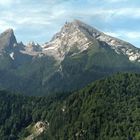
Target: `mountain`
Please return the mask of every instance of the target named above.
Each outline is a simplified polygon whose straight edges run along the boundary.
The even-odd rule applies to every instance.
[[[0,52],[6,51],[9,52],[12,50],[12,47],[15,47],[17,43],[16,39],[14,35],[14,33],[12,29],[9,29],[7,30],[1,34],[0,35]]]
[[[49,54],[53,55],[58,61],[58,59],[62,59],[63,60],[66,55],[67,54],[69,53],[71,49],[75,48],[77,49],[77,53],[80,53],[88,49],[92,44],[100,42],[106,43],[102,45],[108,45],[114,50],[119,54],[123,54],[127,56],[128,57],[130,61],[136,61],[140,62],[140,50],[129,43],[126,42],[107,35],[88,25],[78,20],[75,20],[71,23],[66,22],[64,26],[59,33],[56,34],[50,42],[44,45],[46,52],[49,56]],[[73,55],[75,55],[76,52],[75,51]]]
[[[140,138],[140,102],[139,104],[140,96],[140,74],[124,73],[125,74],[119,73],[110,77],[99,80],[89,85],[85,88],[79,91],[69,94],[71,95],[61,94],[56,94],[49,97],[31,97],[15,94],[10,94],[5,91],[0,91],[0,139],[3,140],[27,140],[31,139],[44,140],[48,139],[51,140],[74,140],[78,139],[83,140],[94,140],[92,139],[101,140],[139,140]]]
[[[117,72],[140,72],[140,49],[135,47],[129,43],[113,37],[109,36],[98,30],[78,20],[74,20],[73,22],[66,22],[59,32],[54,35],[50,42],[48,42],[42,45],[32,42],[25,45],[21,42],[17,43],[14,33],[12,29],[6,31],[0,35],[0,46],[1,50],[0,63],[0,75],[2,75],[0,79],[0,87],[9,90],[21,92],[27,95],[45,95],[58,92],[67,92],[76,90],[81,88],[96,80],[110,75]]]

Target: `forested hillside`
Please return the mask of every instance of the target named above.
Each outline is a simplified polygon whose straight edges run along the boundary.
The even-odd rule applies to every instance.
[[[63,97],[63,94],[59,96],[55,95],[52,97],[29,97],[18,95],[9,95],[6,91],[1,91],[0,98],[0,139],[5,140],[14,139],[12,140],[21,139],[25,139],[33,133],[32,128],[34,124],[39,121],[49,122],[49,128],[41,134],[35,139],[40,140],[103,140],[140,140],[140,88],[140,75],[138,74],[124,73],[126,74],[118,74],[108,78],[97,81],[83,89],[70,95],[68,94]]]

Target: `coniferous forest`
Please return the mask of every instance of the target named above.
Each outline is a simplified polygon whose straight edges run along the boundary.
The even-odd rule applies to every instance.
[[[119,73],[110,77],[99,80],[89,85],[83,89],[79,91],[72,93],[68,93],[54,94],[49,96],[43,97],[29,97],[21,95],[17,93],[12,93],[12,94],[7,91],[1,90],[0,93],[0,140],[26,140],[32,133],[32,128],[36,122],[41,121],[48,122],[49,124],[48,129],[34,139],[41,140],[140,140],[140,88],[140,74],[124,73]]]

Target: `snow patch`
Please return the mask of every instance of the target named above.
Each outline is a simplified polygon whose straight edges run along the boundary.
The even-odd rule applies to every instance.
[[[14,56],[14,52],[12,52],[9,54],[13,61],[15,59]]]

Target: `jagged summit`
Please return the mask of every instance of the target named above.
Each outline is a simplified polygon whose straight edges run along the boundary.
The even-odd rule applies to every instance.
[[[33,42],[35,41],[29,41],[31,42],[27,43],[27,47],[28,45],[35,46],[40,44]]]
[[[75,24],[81,25],[79,24],[85,24],[85,23],[78,19],[74,19],[72,22]]]
[[[37,43],[36,43],[33,41],[30,42],[25,46],[29,49],[27,50],[34,51],[41,51],[42,50],[41,46]]]
[[[0,51],[7,50],[7,51],[11,49],[11,48],[16,46],[17,45],[17,41],[15,36],[14,33],[13,29],[9,29],[5,30],[1,35],[0,33]]]
[[[92,27],[79,20],[75,19],[74,21],[70,22],[65,22],[64,26],[61,28],[60,32],[56,33],[56,35],[54,35],[54,36],[52,40],[53,40],[62,36],[65,34],[71,34],[76,31],[79,31],[85,34],[88,38],[95,37],[99,36],[102,32],[101,32],[95,28]]]
[[[100,32],[100,31],[95,28],[94,28],[91,26],[77,19],[75,19],[71,22],[65,22],[64,28],[66,26],[70,26],[68,27],[73,26],[79,28],[83,28],[88,29],[92,31],[95,30],[93,31]]]
[[[7,37],[7,39],[13,39],[13,42],[16,43],[17,43],[17,41],[14,34],[14,30],[11,28],[8,29],[4,31],[4,32],[0,34],[0,37]]]
[[[69,52],[70,51],[75,48],[77,49],[77,53],[83,52],[85,50],[89,47],[89,44],[91,44],[93,40],[93,38],[91,34],[90,35],[89,30],[93,29],[89,26],[79,21],[75,20],[72,22],[66,22],[62,28],[61,28],[60,32],[56,33],[52,39],[49,43],[45,44],[45,46],[43,50],[46,55],[50,55],[57,59],[62,61]]]
[[[8,34],[11,33],[9,34],[14,34],[14,30],[11,28],[7,29],[1,34]]]
[[[79,20],[75,19],[72,23],[73,24],[79,28],[84,29],[90,33],[92,34],[93,33],[100,34],[101,32],[97,29]]]

